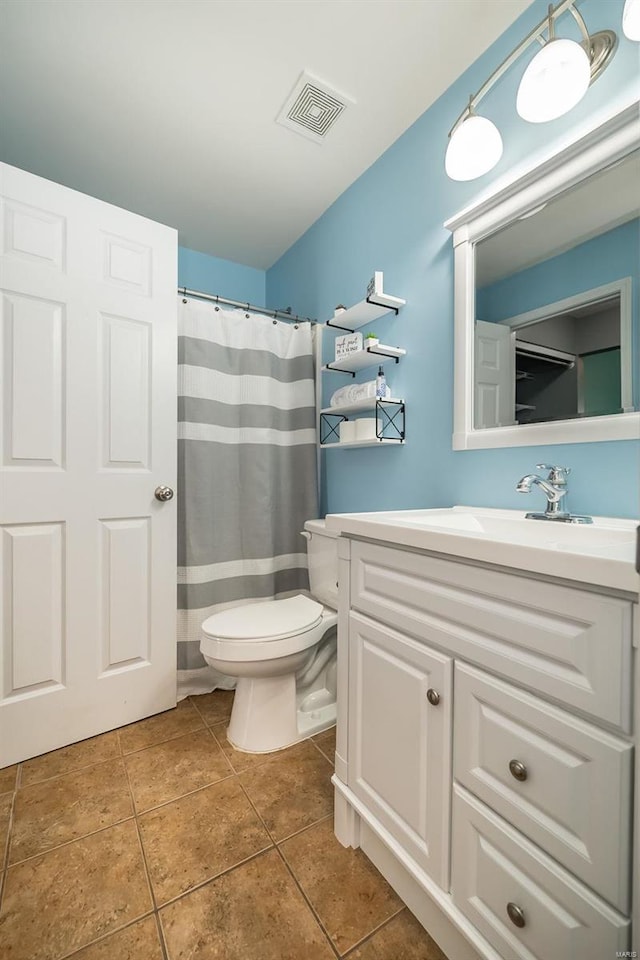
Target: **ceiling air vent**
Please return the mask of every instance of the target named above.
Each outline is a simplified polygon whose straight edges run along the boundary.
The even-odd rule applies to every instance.
[[[354,101],[307,72],[303,72],[277,118],[277,122],[302,135],[321,144],[328,132],[349,104]]]

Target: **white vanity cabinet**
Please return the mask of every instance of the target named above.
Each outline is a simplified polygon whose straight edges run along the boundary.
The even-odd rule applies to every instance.
[[[567,957],[598,960],[638,948],[638,936],[631,937],[633,813],[632,627],[634,604],[628,592],[603,590],[422,551],[342,536],[341,540],[338,733],[336,759],[336,834],[345,845],[361,846],[453,960],[560,960]]]

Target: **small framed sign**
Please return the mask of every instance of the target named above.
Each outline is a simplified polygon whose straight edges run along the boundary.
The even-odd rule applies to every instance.
[[[363,350],[363,337],[361,333],[357,332],[351,333],[336,337],[335,342],[335,360],[342,359],[351,354]]]

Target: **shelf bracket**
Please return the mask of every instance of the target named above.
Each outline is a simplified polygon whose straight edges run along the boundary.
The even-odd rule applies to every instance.
[[[405,440],[405,404],[403,401],[387,400],[379,397],[376,401],[376,435],[377,439],[397,440],[401,442]],[[391,428],[397,433],[397,437],[384,436],[384,430]],[[396,407],[395,412],[391,413],[385,407]],[[400,424],[396,423],[396,418],[402,417]]]
[[[399,362],[400,357],[389,354],[381,351],[374,348],[366,347],[366,352],[376,355],[384,357],[387,359],[393,359],[396,364]]]
[[[329,327],[340,330],[350,333],[355,333],[355,329],[344,327],[330,321],[332,320],[326,320],[326,326]]]
[[[320,414],[320,444],[323,445],[333,437],[339,442],[339,424],[349,418],[344,415],[337,413],[335,414]],[[327,418],[332,417],[339,422],[333,423]],[[323,428],[325,429],[324,435]]]
[[[355,372],[353,371],[342,370],[331,365],[331,363],[325,364],[325,369],[330,371],[335,372],[341,373],[349,376],[355,379]]]
[[[389,306],[388,304],[377,301],[371,297],[367,295],[366,302],[371,304],[382,308],[386,308],[389,312],[393,311],[396,316],[397,316],[399,312],[399,308],[394,306]]]

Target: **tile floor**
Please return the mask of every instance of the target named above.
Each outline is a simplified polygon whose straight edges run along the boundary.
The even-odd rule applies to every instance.
[[[331,776],[335,729],[276,754],[255,756],[234,751],[224,736],[234,694],[220,691],[183,701],[171,711],[0,771],[0,955],[6,960],[250,960],[447,960],[361,851],[345,850],[333,837]]]

